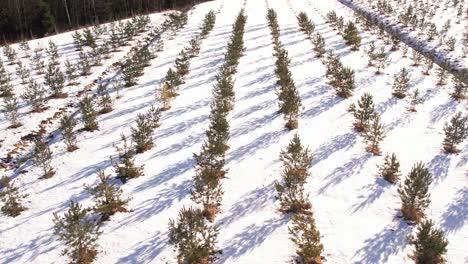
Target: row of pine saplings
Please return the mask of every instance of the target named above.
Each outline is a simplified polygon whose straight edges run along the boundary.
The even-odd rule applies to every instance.
[[[94,186],[85,186],[86,190],[94,197],[95,205],[91,208],[82,208],[78,202],[70,201],[69,209],[64,216],[54,215],[54,229],[60,240],[64,241],[67,246],[63,253],[69,256],[73,263],[91,263],[97,254],[96,241],[101,233],[100,228],[101,224],[117,212],[125,212],[129,198],[122,198],[122,191],[119,185],[115,183],[111,176],[102,171],[97,171],[98,183]],[[136,126],[131,128],[132,133],[130,143],[126,136],[122,135],[123,145],[115,147],[118,154],[117,160],[111,159],[117,178],[124,184],[129,180],[143,175],[143,166],[135,166],[135,154],[144,152],[153,146],[152,139],[153,132],[159,125],[159,119],[162,109],[152,106],[145,114],[137,115]],[[8,177],[3,177],[0,182],[0,197],[4,203],[0,210],[5,214],[13,217],[17,216],[26,209],[22,201],[28,196],[20,193],[19,188],[14,185]],[[32,159],[33,163],[44,171],[41,178],[50,178],[56,173],[51,165],[52,155],[48,142],[45,138],[40,137],[35,140]],[[140,76],[149,61],[153,58],[148,49],[151,39],[138,50],[134,49],[132,56],[121,66],[125,80],[125,67],[133,67],[136,76]],[[86,96],[80,103],[80,110],[83,123],[83,131],[94,131],[98,129],[97,115],[92,97]],[[69,152],[75,151],[78,147],[74,130],[78,121],[69,114],[61,118],[60,129]],[[101,114],[112,112],[112,100],[105,85],[100,84],[97,90],[97,96],[96,100]],[[171,15],[165,22],[171,27],[177,27],[176,31],[184,26],[188,19],[183,19],[184,13],[177,16]],[[203,26],[204,31],[213,29],[213,13],[211,12],[207,17]],[[189,53],[191,58],[198,55],[200,42],[198,41],[185,50],[195,51]],[[181,16],[184,23],[171,23],[175,19],[180,20]],[[94,217],[87,212],[92,212],[100,217]],[[162,44],[158,41],[158,51]],[[188,73],[183,73],[182,78]]]
[[[409,236],[408,241],[416,247],[413,257],[417,263],[442,263],[448,242],[442,230],[436,229],[432,220],[425,220],[421,222],[424,216],[424,212],[430,202],[429,187],[432,181],[432,176],[424,164],[420,162],[413,167],[403,183],[398,189],[402,203],[401,211],[404,218],[412,222],[420,223],[416,236]],[[383,127],[380,123],[380,119],[374,108],[372,95],[365,93],[356,105],[352,104],[349,109],[354,115],[356,120],[354,126],[357,131],[364,133],[368,151],[377,155],[380,155],[379,143],[384,137]],[[459,111],[444,128],[445,136],[443,147],[447,153],[458,153],[457,146],[468,137],[468,117],[464,116]],[[384,163],[379,169],[379,176],[392,183],[398,183],[401,174],[399,169],[400,165],[395,154],[393,153],[385,156]],[[400,73],[396,74],[393,86],[393,95],[398,98],[404,98],[409,88],[409,74],[405,68]],[[310,36],[314,30],[314,26],[305,13],[299,13],[298,18],[300,27],[303,32]],[[451,95],[457,100],[463,99],[466,92],[466,86],[455,75],[454,79],[455,90]],[[342,65],[337,57],[331,54],[328,59],[327,74],[335,68],[343,69]],[[442,67],[438,73],[440,86],[445,78],[446,71]],[[371,45],[370,58],[370,66],[372,66],[373,50]],[[336,88],[336,82],[331,74],[328,77]],[[416,103],[412,103],[411,111],[415,111]],[[303,261],[307,263],[318,263],[314,260],[311,262]],[[416,50],[417,57],[422,56]],[[433,66],[429,66],[428,72]],[[427,63],[433,64],[432,60]],[[338,89],[337,93],[342,96]],[[315,233],[310,230],[310,234]],[[316,249],[321,248],[316,245]],[[379,75],[379,66],[377,73]]]
[[[233,26],[232,34],[228,44],[223,64],[216,75],[216,81],[212,90],[213,99],[211,105],[210,124],[206,132],[206,138],[199,153],[194,155],[196,162],[191,193],[191,200],[199,205],[201,209],[183,207],[179,213],[178,218],[169,222],[169,244],[173,245],[176,253],[178,263],[213,263],[220,252],[216,245],[219,232],[218,227],[212,224],[220,210],[223,193],[221,181],[226,177],[227,169],[225,169],[225,155],[229,147],[228,143],[230,130],[227,116],[234,107],[235,98],[234,85],[234,79],[240,59],[244,52],[244,44],[243,37],[247,16],[246,18],[243,8],[238,15]]]
[[[149,23],[149,17],[145,16],[140,16],[127,23],[128,31],[120,37],[118,42],[114,42],[111,38],[103,38],[104,31],[100,29],[93,30],[85,29],[86,34],[86,38],[74,36],[76,48],[80,51],[78,58],[74,64],[67,58],[64,64],[65,68],[64,73],[60,69],[60,57],[57,46],[52,40],[49,41],[48,46],[45,52],[48,57],[47,67],[43,57],[43,48],[39,47],[35,48],[33,57],[31,59],[29,42],[22,42],[19,47],[23,54],[22,58],[30,59],[31,63],[23,63],[14,48],[7,46],[3,47],[3,52],[10,65],[16,64],[16,74],[21,81],[20,83],[25,86],[25,90],[20,96],[31,108],[31,112],[35,113],[44,111],[49,108],[45,105],[49,99],[66,98],[68,95],[64,92],[65,84],[70,85],[78,85],[77,79],[81,76],[86,76],[90,74],[93,66],[100,66],[103,59],[107,59],[111,58],[111,52],[117,52],[119,47],[126,45],[134,39],[132,38],[145,30]],[[10,122],[10,128],[16,128],[21,126],[19,110],[19,101],[13,91],[12,81],[10,75],[0,59],[0,97],[4,98],[3,111]],[[42,84],[32,78],[31,72],[35,72],[39,76],[44,75],[44,85],[50,89],[50,93]],[[28,69],[25,65],[31,65],[32,69]],[[46,96],[49,92],[51,96]]]

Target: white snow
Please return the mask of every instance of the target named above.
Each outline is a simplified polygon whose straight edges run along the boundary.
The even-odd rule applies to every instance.
[[[443,126],[458,111],[468,114],[466,102],[457,102],[450,97],[451,85],[436,86],[435,68],[430,76],[422,75],[422,67],[411,67],[411,58],[403,58],[401,50],[390,54],[391,62],[382,75],[375,75],[375,69],[367,66],[368,58],[363,49],[372,42],[382,44],[376,35],[360,30],[363,46],[360,51],[352,52],[337,32],[329,26],[322,16],[333,9],[347,21],[356,19],[352,11],[335,0],[247,0],[246,10],[247,20],[244,38],[246,50],[239,64],[235,87],[236,97],[235,108],[229,115],[231,134],[226,160],[229,171],[222,185],[224,192],[222,211],[214,223],[220,226],[219,247],[223,252],[216,263],[284,263],[291,260],[295,253],[287,230],[289,218],[278,213],[273,182],[280,178],[279,154],[296,132],[313,153],[312,175],[306,186],[325,250],[326,263],[410,263],[411,248],[405,238],[416,229],[398,217],[400,206],[397,187],[377,177],[377,166],[383,162],[383,156],[373,156],[366,152],[362,137],[352,128],[353,116],[346,109],[365,92],[371,93],[387,133],[381,147],[383,154],[394,152],[400,161],[404,178],[416,162],[423,161],[433,174],[434,181],[430,189],[432,202],[426,213],[446,232],[449,241],[447,263],[468,263],[468,226],[467,141],[461,145],[462,152],[456,155],[448,155],[442,152]],[[0,171],[3,175],[11,176],[28,198],[27,210],[14,219],[0,214],[0,263],[67,263],[67,258],[61,255],[62,245],[53,234],[52,213],[64,213],[71,198],[89,207],[93,201],[82,185],[96,183],[96,170],[105,169],[107,173],[114,173],[109,157],[116,154],[113,144],[120,144],[120,134],[128,135],[138,113],[145,113],[153,104],[155,90],[179,52],[199,31],[199,26],[206,12],[220,8],[214,29],[202,43],[200,55],[191,60],[191,70],[170,110],[162,114],[161,125],[154,134],[155,148],[137,156],[136,164],[144,164],[144,176],[130,181],[122,186],[125,196],[131,197],[129,212],[115,214],[103,226],[96,263],[175,263],[173,248],[168,244],[167,233],[169,219],[175,219],[182,206],[194,205],[190,198],[194,163],[193,154],[199,151],[205,136],[210,108],[211,90],[217,70],[222,64],[232,25],[244,1],[216,0],[196,6],[190,14],[188,24],[172,39],[164,35],[165,48],[139,78],[138,85],[123,89],[121,98],[116,100],[113,112],[99,116],[99,131],[78,133],[78,150],[68,153],[59,133],[54,131],[51,147],[54,154],[52,164],[57,172],[53,179],[39,180],[41,171],[28,161],[15,171]],[[281,30],[281,39],[291,58],[291,72],[300,93],[304,107],[297,131],[288,132],[284,127],[284,121],[278,110],[272,41],[266,19],[267,4],[276,10]],[[325,77],[325,67],[312,50],[312,44],[299,29],[295,15],[299,10],[307,13],[325,39],[327,50],[333,50],[345,64],[355,70],[357,88],[352,97],[345,100],[337,96]],[[29,114],[27,105],[21,108],[23,127],[7,130],[8,122],[0,115],[0,153],[2,158],[22,136],[37,128],[39,122],[75,99],[73,95],[95,79],[111,64],[122,59],[131,47],[126,47],[100,67],[94,67],[92,76],[80,77],[80,86],[67,87],[70,98],[48,101],[50,109],[42,113]],[[411,90],[419,89],[424,100],[415,113],[407,112],[408,102],[392,97],[391,83],[394,76],[404,66],[411,71],[412,83]],[[70,33],[49,37],[58,45],[62,59],[76,57]],[[7,66],[15,81],[15,92],[19,95],[24,87],[20,85],[13,66]],[[164,21],[161,14],[151,15],[153,26]],[[49,38],[30,42],[33,49],[38,41],[46,48]],[[56,123],[50,127],[50,132],[58,127]]]

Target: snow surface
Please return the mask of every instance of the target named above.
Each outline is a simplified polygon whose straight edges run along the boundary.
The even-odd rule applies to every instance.
[[[347,21],[355,18],[352,11],[335,0],[320,1],[304,0],[247,0],[246,13],[248,17],[244,38],[246,51],[239,64],[235,87],[236,97],[235,108],[229,115],[231,129],[230,148],[227,153],[228,176],[223,182],[224,194],[221,213],[214,222],[220,226],[219,247],[223,252],[216,263],[285,263],[294,257],[294,247],[288,236],[288,217],[278,213],[273,182],[280,178],[279,154],[296,132],[313,153],[312,175],[306,186],[324,246],[327,263],[408,263],[412,248],[407,245],[406,237],[416,228],[406,224],[399,216],[400,201],[396,187],[377,177],[377,167],[384,158],[366,153],[362,137],[352,129],[353,117],[346,109],[365,92],[371,93],[387,133],[381,147],[383,153],[394,152],[399,157],[403,178],[417,161],[423,161],[433,174],[434,181],[430,189],[432,202],[426,214],[446,232],[449,243],[447,255],[447,263],[468,263],[468,228],[467,141],[461,145],[462,152],[457,155],[447,155],[442,152],[443,126],[458,110],[467,113],[466,102],[456,102],[450,96],[451,85],[437,86],[434,72],[429,76],[422,75],[422,67],[411,67],[411,59],[402,57],[401,51],[391,53],[391,62],[382,75],[374,75],[375,69],[367,67],[368,59],[363,47],[357,52],[351,51],[337,32],[325,23],[323,15],[333,9]],[[52,213],[64,213],[71,198],[89,206],[93,203],[82,185],[96,183],[95,172],[100,169],[113,173],[109,157],[115,155],[114,144],[119,144],[121,133],[128,135],[138,113],[145,113],[154,101],[154,91],[179,52],[198,31],[205,13],[221,8],[214,29],[202,44],[200,55],[191,60],[191,70],[170,110],[163,113],[160,127],[154,132],[155,148],[137,156],[137,164],[144,164],[144,176],[130,181],[122,186],[125,195],[132,198],[129,205],[130,212],[115,214],[103,227],[96,263],[174,263],[174,251],[167,242],[168,221],[175,218],[182,206],[194,205],[189,197],[194,171],[193,153],[199,152],[207,128],[212,86],[217,69],[222,65],[231,27],[244,1],[217,0],[199,5],[190,13],[188,24],[172,39],[164,34],[165,48],[145,71],[138,85],[122,90],[123,97],[115,102],[113,112],[99,116],[100,131],[78,133],[78,150],[68,153],[59,133],[55,131],[51,146],[54,155],[52,163],[57,172],[52,179],[38,180],[41,171],[29,161],[15,171],[5,171],[28,196],[28,209],[15,219],[0,215],[0,263],[67,263],[67,258],[61,255],[62,245],[53,234]],[[281,39],[291,58],[291,72],[300,93],[304,107],[298,131],[288,132],[284,127],[284,120],[277,112],[276,82],[272,41],[266,19],[267,4],[277,11],[281,32]],[[325,67],[312,51],[313,45],[298,28],[295,16],[298,11],[306,11],[326,41],[327,50],[332,50],[349,66],[355,70],[357,89],[352,97],[345,100],[338,97],[324,76]],[[5,118],[0,116],[1,150],[2,157],[21,136],[38,127],[38,122],[74,99],[70,97],[66,99],[49,101],[51,109],[43,113],[28,114],[25,104],[22,109],[23,128],[9,129]],[[403,67],[410,69],[412,78],[412,90],[419,89],[424,100],[415,113],[407,112],[408,101],[393,98],[391,91],[392,76]],[[131,47],[127,47],[101,66],[93,68],[93,75],[80,78],[81,86],[68,88],[71,95],[93,81],[109,65],[121,59]],[[67,56],[74,57],[70,32],[51,37],[58,45],[63,59]],[[383,43],[375,35],[360,30],[364,46]],[[163,22],[162,14],[151,15],[153,25]],[[24,87],[15,84],[15,91],[19,94]],[[40,43],[45,47],[49,39],[40,39]]]

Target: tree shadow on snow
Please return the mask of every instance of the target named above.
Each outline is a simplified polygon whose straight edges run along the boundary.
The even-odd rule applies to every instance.
[[[397,225],[393,227],[387,227],[379,233],[374,235],[373,237],[369,238],[364,241],[365,246],[356,252],[355,256],[361,256],[360,260],[355,263],[386,263],[389,257],[398,253],[407,243],[407,237],[411,232],[411,228],[403,221],[398,221]]]
[[[465,188],[458,191],[455,199],[454,199],[452,204],[450,204],[442,216],[441,226],[444,230],[446,232],[450,233],[455,232],[461,229],[465,225],[468,220],[467,216],[468,214],[468,189]]]
[[[321,145],[313,154],[313,158],[312,163],[313,166],[326,159],[331,155],[336,152],[343,149],[348,149],[352,147],[356,143],[357,137],[356,133],[352,132],[345,134],[334,137],[326,143]]]
[[[323,193],[325,191],[330,187],[334,186],[340,183],[348,177],[353,175],[362,170],[364,165],[373,155],[369,153],[364,153],[354,157],[352,157],[349,161],[343,165],[338,167],[332,171],[329,175],[327,175],[324,179],[325,184],[319,189],[319,193]]]
[[[271,219],[259,224],[253,224],[247,227],[239,233],[238,233],[228,242],[226,247],[222,249],[223,253],[219,259],[219,263],[224,263],[230,259],[237,259],[241,256],[253,250],[258,247],[277,229],[287,224],[289,220],[289,216],[283,216],[282,218],[276,219]]]
[[[444,153],[442,153],[433,157],[433,158],[428,164],[428,169],[431,173],[433,179],[435,183],[439,183],[445,179],[448,175],[450,164],[450,160],[451,160],[450,156]]]
[[[355,213],[369,206],[382,196],[381,195],[385,192],[387,188],[389,188],[393,185],[381,178],[375,178],[375,182],[372,183],[365,186],[361,188],[360,193],[364,193],[365,194],[361,194],[357,197],[360,201],[357,203],[353,205],[353,213]]]
[[[271,183],[267,185],[249,192],[241,197],[243,198],[237,202],[230,207],[228,211],[223,218],[218,220],[221,226],[226,226],[245,216],[258,211],[264,208],[265,206],[274,204],[276,199],[275,196],[275,190],[274,185],[275,184]]]
[[[155,259],[162,251],[167,245],[168,241],[167,234],[164,234],[158,231],[154,236],[144,241],[140,242],[132,252],[128,255],[119,259],[117,263],[131,264],[136,263],[149,263]]]

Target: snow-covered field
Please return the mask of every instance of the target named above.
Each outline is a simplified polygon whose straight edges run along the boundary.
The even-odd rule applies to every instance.
[[[396,187],[375,175],[384,158],[367,153],[361,136],[353,128],[353,115],[346,110],[366,92],[373,94],[375,107],[385,125],[386,136],[381,145],[383,154],[394,152],[400,160],[403,177],[407,175],[413,165],[421,160],[429,168],[434,180],[430,188],[431,202],[426,214],[446,233],[448,242],[447,263],[468,263],[468,186],[467,182],[468,142],[460,144],[461,153],[454,155],[444,154],[442,147],[444,124],[457,112],[468,113],[466,101],[456,101],[450,96],[452,85],[438,86],[434,68],[429,76],[424,75],[422,67],[412,67],[411,58],[404,58],[400,50],[390,53],[390,63],[382,75],[375,75],[375,68],[368,67],[368,56],[364,51],[370,43],[384,45],[378,36],[359,28],[363,43],[360,51],[351,51],[340,34],[325,22],[324,15],[333,10],[346,21],[355,20],[354,12],[336,0],[247,0],[245,10],[247,21],[244,37],[246,50],[235,75],[236,100],[234,110],[229,114],[230,132],[229,149],[226,156],[228,173],[222,185],[224,193],[221,211],[214,222],[220,227],[219,248],[223,250],[216,263],[287,263],[295,254],[288,232],[289,217],[279,213],[273,181],[280,179],[279,154],[296,132],[313,153],[312,175],[306,186],[324,248],[325,263],[411,263],[410,255],[412,251],[405,238],[416,229],[399,218],[401,204]],[[57,120],[48,127],[52,135],[53,166],[57,173],[50,179],[38,179],[42,172],[28,160],[17,169],[0,170],[0,175],[10,176],[23,193],[28,194],[27,210],[14,219],[0,214],[0,263],[67,263],[67,258],[61,255],[62,245],[53,234],[53,213],[63,214],[71,198],[89,207],[93,202],[83,186],[96,183],[95,173],[100,169],[114,173],[109,157],[115,155],[114,144],[120,144],[120,134],[128,135],[137,115],[146,112],[154,102],[156,89],[181,49],[198,33],[204,15],[211,10],[218,11],[215,28],[202,43],[199,56],[191,60],[190,72],[170,110],[163,112],[160,126],[154,134],[155,147],[136,157],[137,164],[144,164],[144,176],[130,181],[122,186],[125,196],[131,197],[129,212],[116,214],[103,225],[96,263],[175,263],[175,256],[167,237],[169,219],[175,219],[182,206],[194,205],[190,198],[195,161],[192,154],[199,152],[209,121],[211,90],[218,68],[222,65],[233,23],[244,1],[217,0],[196,6],[189,14],[188,24],[173,37],[163,33],[164,48],[145,70],[137,85],[121,90],[122,98],[115,100],[113,112],[98,116],[99,131],[78,133],[78,150],[68,153],[57,129]],[[288,131],[278,110],[272,41],[266,19],[267,5],[277,11],[281,32],[280,38],[291,58],[290,68],[304,106],[297,131]],[[39,123],[70,103],[69,111],[77,112],[77,93],[97,78],[114,63],[122,60],[132,46],[126,46],[99,67],[93,67],[93,74],[79,79],[80,85],[67,87],[68,98],[48,101],[49,110],[39,113],[29,113],[29,107],[22,101],[20,113],[24,126],[12,130],[4,116],[0,115],[0,159],[4,157],[21,137],[38,128]],[[355,70],[357,88],[352,97],[345,99],[339,98],[325,77],[325,66],[315,55],[312,44],[298,28],[296,14],[305,11],[325,39],[327,50],[333,50],[343,63]],[[395,99],[392,94],[393,75],[404,67],[411,71],[411,90],[419,89],[424,100],[415,113],[407,111],[408,100]],[[62,61],[77,57],[70,32],[30,42],[32,49],[39,44],[46,47],[50,38],[58,45]],[[15,93],[20,94],[24,88],[15,73],[15,66],[6,66],[15,83]],[[152,27],[161,24],[164,18],[162,14],[151,15]],[[110,77],[116,72],[109,69],[104,77]],[[132,44],[145,37],[143,32]],[[28,65],[29,61],[23,58],[23,64]]]

